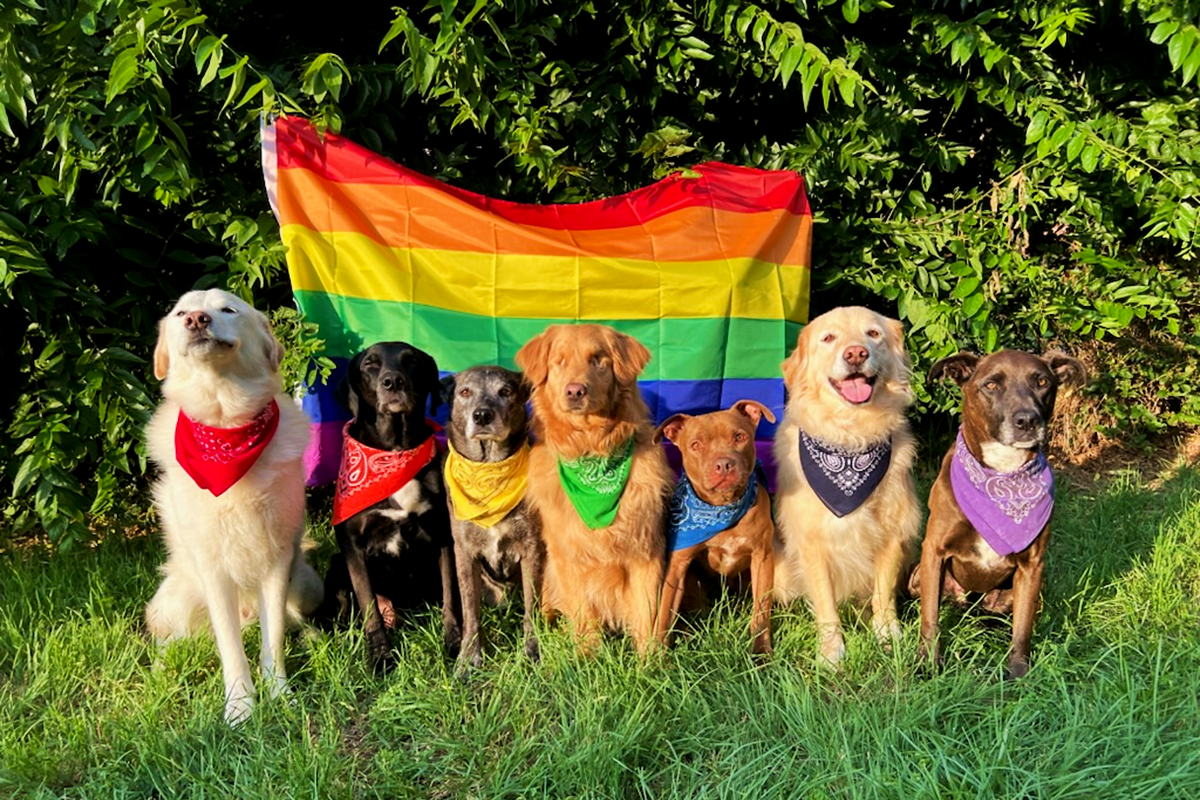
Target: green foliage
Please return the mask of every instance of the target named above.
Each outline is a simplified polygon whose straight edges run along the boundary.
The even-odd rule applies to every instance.
[[[1128,1],[1100,6],[1054,0],[1001,4],[824,0],[787,4],[735,0],[572,2],[557,0],[445,0],[317,17],[246,0],[193,3],[182,0],[16,0],[0,7],[0,270],[8,338],[17,354],[0,398],[7,433],[0,450],[13,491],[5,509],[16,530],[40,524],[61,542],[82,537],[89,510],[110,503],[113,482],[142,474],[138,428],[150,389],[145,365],[98,355],[123,352],[144,360],[159,309],[192,286],[225,285],[272,308],[289,304],[282,248],[262,190],[257,135],[263,113],[300,113],[425,173],[478,192],[529,202],[569,202],[619,194],[706,159],[800,171],[807,179],[816,216],[814,312],[843,301],[865,302],[904,319],[918,370],[958,349],[1060,346],[1105,357],[1097,388],[1113,425],[1139,434],[1200,421],[1193,366],[1200,351],[1196,293],[1200,199],[1199,4]],[[283,328],[304,372],[320,349],[291,318]],[[948,410],[957,402],[949,389],[917,385],[924,413]]]

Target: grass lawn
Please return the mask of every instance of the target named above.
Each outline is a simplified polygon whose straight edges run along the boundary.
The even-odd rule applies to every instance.
[[[563,629],[542,630],[542,662],[533,665],[521,654],[519,608],[489,611],[484,622],[496,646],[470,681],[459,681],[441,654],[438,614],[421,613],[395,636],[400,667],[379,679],[364,668],[365,643],[356,632],[291,637],[288,647],[293,702],[264,702],[241,729],[222,724],[222,685],[215,645],[204,637],[176,644],[160,656],[141,634],[141,610],[154,591],[162,547],[157,537],[110,540],[63,555],[28,550],[0,555],[0,796],[89,798],[572,798],[1198,798],[1200,787],[1200,470],[1185,468],[1154,482],[1130,476],[1060,492],[1030,675],[1017,683],[1001,682],[1010,628],[958,610],[943,610],[945,669],[934,677],[916,670],[917,606],[904,609],[905,642],[892,653],[880,648],[863,621],[849,620],[847,661],[838,674],[816,666],[813,620],[802,606],[776,611],[776,657],[760,664],[749,657],[747,599],[721,599],[709,614],[695,616],[669,655],[640,663],[627,640],[611,639],[593,660],[577,657]],[[253,663],[257,663],[257,627],[245,631]],[[318,561],[330,551],[330,531],[321,528]]]

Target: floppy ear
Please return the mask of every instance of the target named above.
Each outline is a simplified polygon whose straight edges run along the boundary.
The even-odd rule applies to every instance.
[[[802,378],[805,369],[811,326],[806,324],[798,336],[796,345],[790,355],[782,362],[781,366],[786,388],[796,386]]]
[[[450,374],[440,380],[439,386],[442,397],[448,408],[452,412],[455,393],[456,375]]]
[[[977,354],[963,351],[955,355],[945,358],[935,363],[930,369],[927,377],[930,382],[948,377],[955,381],[960,386],[967,382],[973,373],[979,360]]]
[[[272,372],[277,372],[285,354],[285,349],[274,334],[269,321],[265,314],[258,313],[259,320],[264,332],[264,354]]]
[[[528,380],[523,373],[513,371],[517,378],[516,385],[517,394],[516,401],[522,404],[527,403],[530,399],[531,392],[532,388]]]
[[[549,368],[549,354],[551,342],[551,327],[531,339],[516,353],[514,360],[533,388],[543,385],[548,378]]]
[[[169,349],[167,341],[167,333],[166,328],[167,322],[167,318],[163,317],[158,324],[158,337],[154,351],[153,360],[154,374],[156,378],[160,380],[164,379],[167,375],[169,367]]]
[[[1057,377],[1060,385],[1071,387],[1080,387],[1087,381],[1087,370],[1081,361],[1056,350],[1051,350],[1043,354],[1042,358],[1050,367]]]
[[[732,405],[731,409],[739,412],[748,417],[757,426],[764,416],[771,423],[775,423],[776,419],[771,410],[764,405],[754,400],[739,400]]]
[[[419,371],[422,384],[429,389],[429,413],[434,414],[443,402],[443,397],[437,364],[433,357],[423,351],[418,351],[420,356],[419,361]]]
[[[612,353],[614,373],[621,384],[633,384],[651,359],[651,353],[644,345],[632,336],[615,331],[609,331],[609,341]]]
[[[342,407],[349,411],[352,417],[358,416],[361,399],[358,389],[360,378],[360,372],[359,367],[364,351],[360,351],[353,357],[348,366],[335,388],[334,392],[335,398]]]
[[[904,344],[904,330],[903,325],[899,320],[890,318],[884,318],[885,325],[889,334],[889,348],[898,360],[906,369],[910,369],[910,360]]]
[[[686,421],[691,418],[688,414],[679,413],[670,417],[658,426],[654,434],[653,440],[656,444],[661,442],[664,437],[674,443]]]

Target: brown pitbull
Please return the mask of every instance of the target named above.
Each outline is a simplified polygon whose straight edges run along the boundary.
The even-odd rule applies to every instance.
[[[655,442],[664,437],[675,443],[682,455],[684,471],[669,505],[668,546],[670,557],[656,621],[656,636],[665,646],[683,596],[682,585],[691,562],[703,554],[701,564],[719,575],[730,577],[750,569],[754,610],[751,625],[754,654],[771,653],[770,609],[774,575],[773,524],[770,498],[761,469],[756,469],[755,430],[761,418],[776,422],[771,410],[752,400],[740,400],[727,409],[694,417],[678,413],[662,423],[656,431]]]
[[[935,363],[929,373],[930,381],[950,376],[963,390],[962,423],[956,442],[947,452],[929,498],[930,512],[919,566],[910,580],[910,590],[919,591],[921,610],[921,657],[940,665],[938,634],[939,602],[943,594],[962,599],[969,593],[981,593],[986,609],[1013,613],[1013,630],[1007,677],[1016,678],[1027,674],[1033,624],[1037,614],[1050,512],[1053,506],[1053,476],[1043,451],[1059,385],[1082,385],[1086,371],[1080,361],[1053,350],[1041,356],[1006,349],[983,358],[964,351]]]

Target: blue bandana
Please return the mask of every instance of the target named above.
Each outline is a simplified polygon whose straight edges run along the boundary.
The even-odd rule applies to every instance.
[[[863,452],[850,451],[818,440],[800,430],[799,454],[803,473],[810,487],[826,507],[839,518],[847,515],[861,506],[883,479],[890,465],[892,445],[889,439]]]
[[[698,496],[686,474],[682,475],[669,502],[669,522],[667,534],[668,550],[673,551],[681,550],[707,541],[716,535],[735,526],[756,503],[759,481],[766,485],[766,480],[761,461],[757,461],[741,500],[723,506],[710,505]]]

